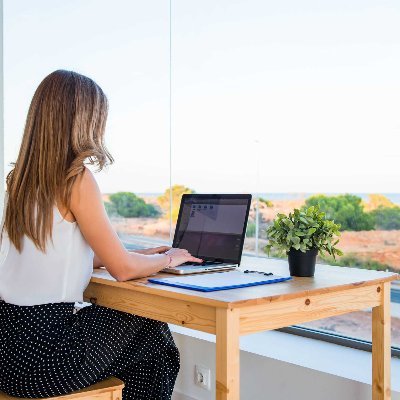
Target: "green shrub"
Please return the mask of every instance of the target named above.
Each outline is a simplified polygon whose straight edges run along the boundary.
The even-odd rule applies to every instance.
[[[193,190],[183,185],[172,185],[172,221],[176,221],[178,217],[181,200],[183,194],[190,194],[195,193]],[[170,188],[167,188],[163,195],[159,196],[157,200],[160,206],[164,211],[167,218],[171,217],[170,216]]]
[[[273,202],[270,200],[260,197],[259,200],[262,203],[266,205],[266,206],[270,208],[273,207]]]
[[[119,192],[114,194],[110,195],[110,200],[116,211],[119,215],[126,218],[145,217],[155,217],[159,215],[159,211],[151,204],[147,204],[144,200],[133,193],[129,192]]]
[[[387,271],[398,272],[392,267],[386,264],[383,264],[377,261],[373,260],[364,260],[359,258],[353,254],[350,254],[345,256],[338,258],[336,260],[331,257],[320,256],[320,261],[327,264],[338,266],[358,268],[372,270],[383,271]]]
[[[333,220],[341,226],[341,230],[353,231],[372,230],[374,229],[374,220],[373,216],[363,210],[362,200],[360,197],[348,194],[344,195],[332,196],[319,195],[313,196],[307,199],[304,206],[304,209],[309,207],[318,205],[323,212],[325,212],[327,219]]]
[[[380,207],[392,207],[396,206],[393,202],[384,195],[380,194],[369,194],[368,196],[368,200],[365,204],[365,208],[367,212],[368,211],[374,210]]]
[[[110,202],[104,202],[104,205],[108,216],[111,217],[115,217],[119,216],[119,215],[116,208],[115,204]]]
[[[248,222],[246,232],[246,237],[255,237],[256,231],[256,224],[253,222]]]
[[[387,230],[400,230],[400,207],[397,206],[393,207],[383,207],[381,206],[370,212],[370,213],[374,220],[376,229]]]

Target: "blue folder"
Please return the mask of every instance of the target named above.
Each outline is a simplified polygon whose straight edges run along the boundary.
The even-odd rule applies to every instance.
[[[228,272],[221,272],[200,274],[167,278],[152,278],[148,279],[149,282],[164,285],[205,292],[233,289],[238,288],[275,283],[286,281],[292,279],[290,276],[285,277],[273,275],[269,276],[256,273],[244,273],[240,271],[230,271]]]

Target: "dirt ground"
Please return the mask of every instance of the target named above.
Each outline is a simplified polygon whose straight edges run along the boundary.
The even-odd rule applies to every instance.
[[[156,218],[117,218],[113,217],[111,220],[117,232],[134,235],[146,236],[163,238],[164,239],[169,238],[169,233],[170,225],[169,220],[162,218],[154,219]]]
[[[400,271],[400,230],[395,230],[393,231],[372,231],[350,232],[343,232],[341,236],[340,245],[341,250],[346,254],[354,254],[363,259],[370,259],[391,266]]]
[[[371,327],[372,321],[371,316],[371,312],[366,312],[360,311],[324,319],[310,322],[302,325],[315,329],[320,329],[336,333],[347,336],[364,339],[370,341],[372,337],[372,332]],[[392,324],[391,328],[392,334],[392,343],[397,346],[400,346],[400,318],[392,317]]]

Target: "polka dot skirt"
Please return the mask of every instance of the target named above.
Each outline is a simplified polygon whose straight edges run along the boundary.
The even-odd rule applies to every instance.
[[[95,305],[88,306],[74,313],[74,303],[61,303],[32,306],[17,306],[0,301],[0,390],[10,395],[29,398],[58,396],[81,389],[112,375],[124,381],[123,399],[170,400],[179,368],[179,354],[167,324],[149,319]]]

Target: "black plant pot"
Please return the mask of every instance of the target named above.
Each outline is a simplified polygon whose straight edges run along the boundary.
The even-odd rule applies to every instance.
[[[308,250],[304,253],[302,251],[291,248],[288,253],[288,258],[290,274],[291,276],[306,277],[313,277],[315,272],[316,258],[319,250],[315,248]]]

